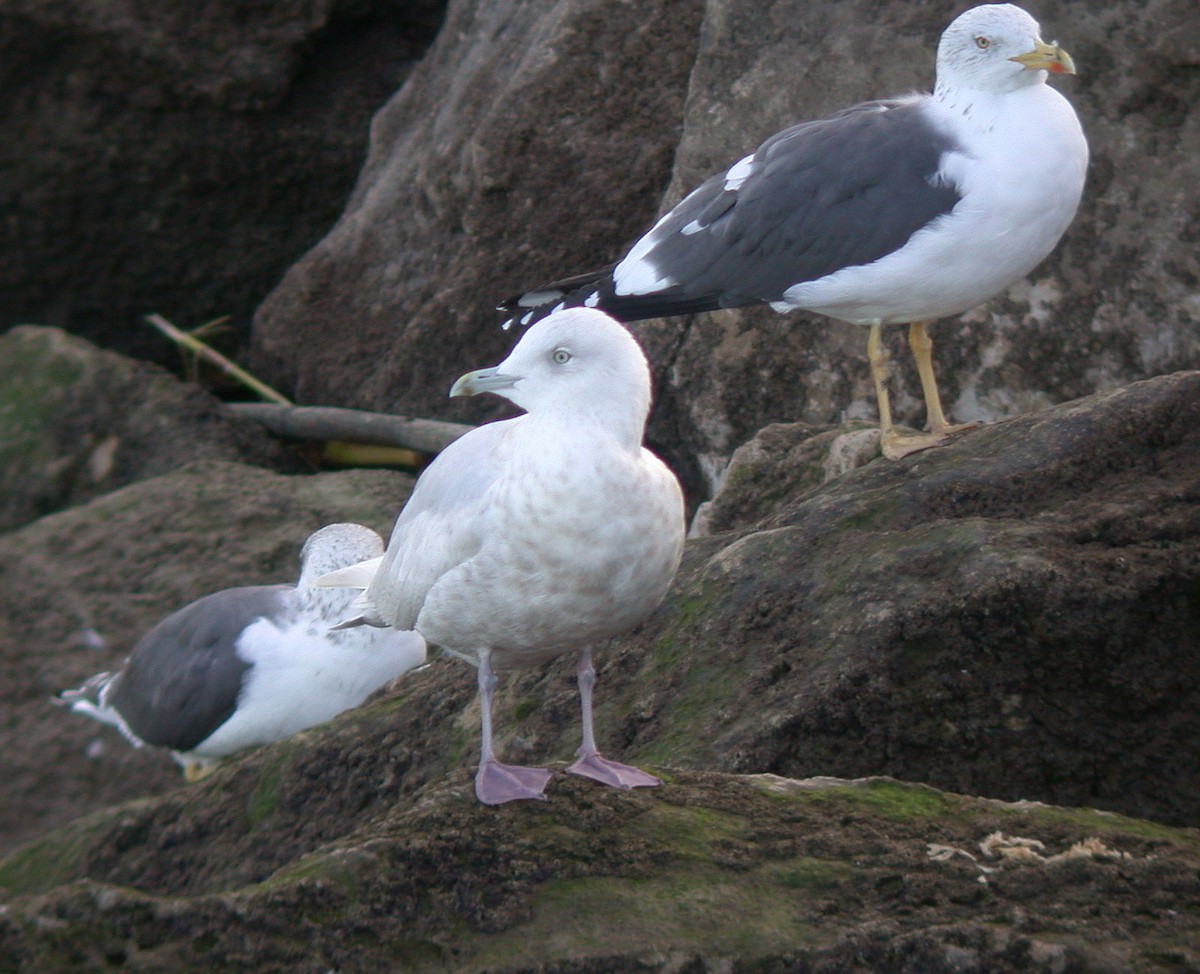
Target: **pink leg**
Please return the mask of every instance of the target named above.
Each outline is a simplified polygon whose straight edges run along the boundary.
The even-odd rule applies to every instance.
[[[480,655],[478,683],[481,706],[482,737],[480,762],[475,781],[475,791],[480,803],[496,805],[515,800],[528,799],[545,800],[544,787],[552,775],[548,770],[502,764],[496,760],[493,748],[492,719],[492,700],[497,681],[490,664],[490,653],[484,650]]]
[[[639,769],[612,761],[599,754],[594,739],[592,694],[595,682],[595,676],[590,650],[584,650],[580,655],[578,667],[578,682],[581,702],[583,739],[577,754],[578,760],[565,770],[570,773],[590,778],[612,786],[625,789],[656,786],[662,784],[659,779]]]

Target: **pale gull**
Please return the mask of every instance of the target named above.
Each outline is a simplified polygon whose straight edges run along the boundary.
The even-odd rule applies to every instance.
[[[522,416],[478,427],[449,446],[423,473],[396,524],[381,565],[338,572],[322,584],[366,584],[363,622],[418,630],[430,642],[477,666],[482,718],[482,748],[475,786],[479,800],[488,804],[543,797],[550,771],[502,764],[493,749],[492,704],[497,669],[528,666],[569,651],[579,651],[578,681],[582,710],[582,745],[568,771],[622,788],[658,785],[658,778],[599,755],[593,733],[591,645],[636,626],[663,600],[679,564],[684,540],[684,504],[677,478],[642,443],[651,397],[649,369],[640,347],[625,328],[600,311],[573,309],[548,316],[531,328],[501,365],[463,375],[452,387],[451,396],[496,392],[526,411]]]
[[[624,321],[767,303],[779,312],[804,309],[870,328],[868,351],[878,402],[884,454],[893,458],[938,444],[956,429],[944,417],[932,366],[927,322],[977,307],[1025,276],[1051,252],[1074,217],[1084,184],[1089,151],[1078,118],[1068,101],[1045,83],[1048,73],[1075,73],[1067,52],[1040,39],[1038,23],[1012,4],[990,4],[969,9],[948,25],[938,45],[934,93],[860,104],[832,116],[785,129],[694,191],[665,216],[612,267],[548,284],[512,298],[503,305],[514,314],[505,324],[528,324],[563,306],[597,307]],[[928,434],[901,437],[894,429],[886,384],[888,363],[880,326],[906,322],[927,408]]]
[[[202,776],[222,758],[244,748],[282,739],[360,704],[374,690],[425,660],[425,642],[417,632],[373,629],[330,631],[346,614],[356,593],[315,587],[315,580],[331,571],[382,554],[383,544],[379,534],[359,524],[342,523],[327,526],[310,535],[301,552],[301,573],[297,586],[273,585],[232,588],[203,597],[165,618],[140,639],[120,670],[96,675],[79,688],[63,692],[56,701],[116,728],[135,746],[151,745],[170,748],[190,781]]]

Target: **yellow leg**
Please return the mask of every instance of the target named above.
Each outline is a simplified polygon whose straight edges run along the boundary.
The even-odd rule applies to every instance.
[[[924,322],[912,322],[909,327],[908,337],[910,348],[914,357],[921,384],[926,405],[928,425],[931,432],[940,432],[948,428],[941,404],[940,397],[932,364],[932,351],[933,343],[928,333]]]
[[[184,778],[187,783],[195,783],[203,779],[212,773],[219,766],[219,762],[209,763],[198,761],[189,761],[183,765],[183,770]]]
[[[947,423],[941,405],[932,366],[932,343],[923,321],[910,324],[909,343],[915,359],[925,400],[930,431],[922,434],[901,436],[894,428],[887,388],[889,357],[882,341],[882,330],[880,325],[872,325],[868,342],[868,354],[877,396],[881,433],[881,451],[888,459],[897,459],[941,444],[953,433],[968,426],[953,426]]]
[[[882,333],[881,326],[877,324],[870,327],[867,351],[877,398],[877,403],[880,420],[881,436],[885,442],[889,437],[895,437],[887,385],[890,369],[890,356],[882,341]]]
[[[963,430],[972,428],[978,424],[951,425],[946,419],[942,407],[932,364],[932,352],[933,342],[927,331],[926,322],[912,322],[909,327],[909,343],[919,375],[926,404],[928,426],[931,433],[945,436]]]

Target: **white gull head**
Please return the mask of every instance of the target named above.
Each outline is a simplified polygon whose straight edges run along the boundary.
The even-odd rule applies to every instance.
[[[1012,4],[988,4],[969,9],[953,21],[942,34],[938,47],[935,94],[967,89],[1000,93],[1031,85],[1044,83],[1047,71],[1058,73],[1075,73],[1073,61],[1066,52],[1041,40],[1039,25],[1026,11]]]

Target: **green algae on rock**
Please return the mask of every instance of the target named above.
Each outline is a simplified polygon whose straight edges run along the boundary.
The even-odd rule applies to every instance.
[[[105,828],[140,836],[118,854],[133,864],[156,839],[129,821],[156,817],[146,802],[114,809],[107,818],[46,836],[0,865],[5,910],[0,913],[0,965],[22,974],[97,970],[99,952],[112,949],[144,971],[367,972],[398,964],[411,972],[670,971],[692,962],[698,969],[850,971],[867,958],[874,972],[944,969],[969,954],[980,968],[995,972],[1159,970],[1157,957],[1199,962],[1200,834],[1087,811],[975,799],[886,779],[805,781],[674,771],[658,792],[621,793],[557,775],[548,802],[491,810],[472,802],[468,770],[419,789],[410,800],[364,810],[256,882],[222,881],[221,859],[244,854],[213,831],[202,839],[217,866],[203,891],[170,894],[145,890],[134,875],[91,855]],[[987,860],[978,847],[999,825],[1055,853],[1090,837],[1114,856],[1081,854],[1067,861]],[[76,880],[49,888],[22,866],[60,842],[77,858]],[[257,789],[255,773],[198,788],[196,814],[210,801],[219,816],[224,792]],[[285,802],[295,802],[321,782],[285,775]],[[270,777],[276,764],[268,751],[244,769]]]

